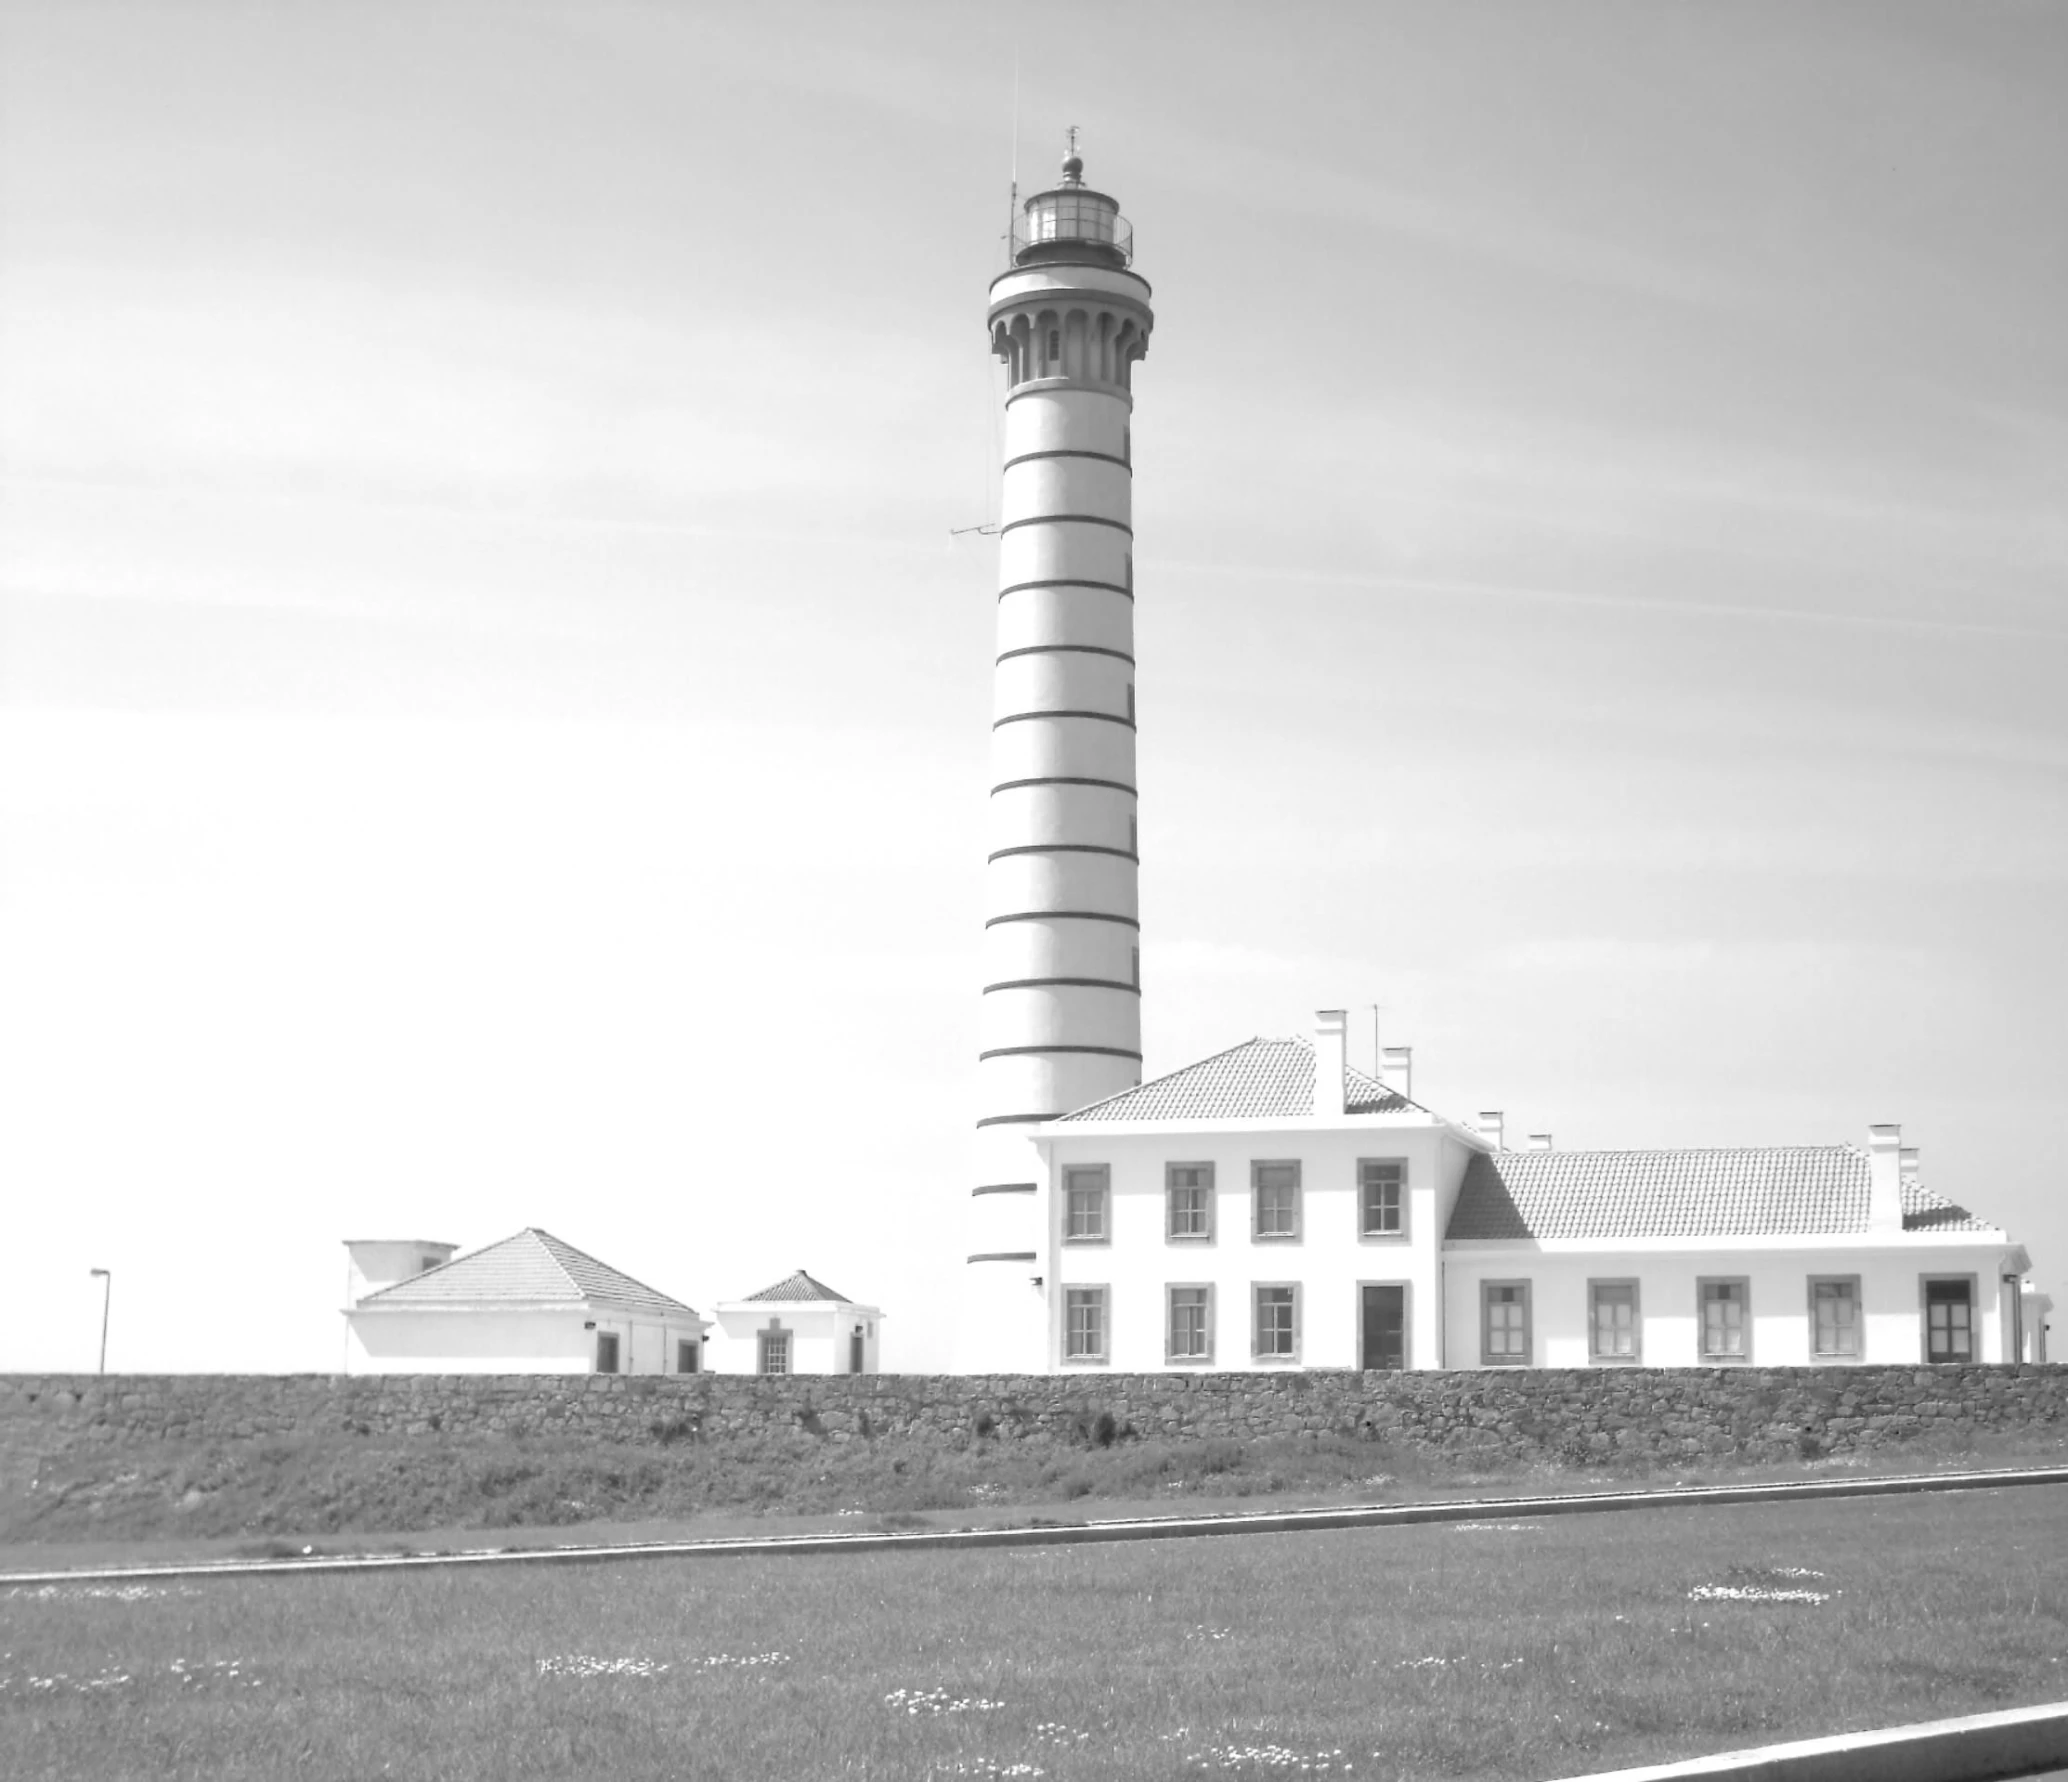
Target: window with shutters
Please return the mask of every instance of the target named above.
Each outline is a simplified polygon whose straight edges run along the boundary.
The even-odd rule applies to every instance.
[[[1495,1282],[1482,1283],[1482,1364],[1490,1366],[1529,1366],[1532,1350],[1530,1286],[1528,1282]]]
[[[1210,1242],[1214,1235],[1214,1167],[1210,1162],[1166,1165],[1166,1236],[1171,1242]]]
[[[1639,1287],[1635,1280],[1589,1281],[1589,1310],[1590,1356],[1595,1362],[1641,1363],[1641,1333]]]
[[[1074,1244],[1106,1243],[1110,1237],[1109,1219],[1110,1179],[1107,1166],[1067,1167],[1064,1172],[1064,1242]]]
[[[1809,1281],[1811,1338],[1812,1357],[1823,1359],[1858,1360],[1863,1354],[1859,1276],[1813,1277]]]
[[[1924,1359],[1931,1364],[1974,1362],[1975,1358],[1974,1327],[1975,1282],[1972,1276],[1924,1278],[1921,1283],[1925,1324]]]
[[[1712,1364],[1744,1363],[1750,1360],[1751,1324],[1749,1309],[1749,1279],[1739,1278],[1703,1278],[1698,1281],[1698,1342],[1701,1361]]]
[[[1256,1161],[1252,1165],[1253,1215],[1252,1235],[1258,1241],[1297,1241],[1301,1234],[1301,1165],[1296,1161]]]

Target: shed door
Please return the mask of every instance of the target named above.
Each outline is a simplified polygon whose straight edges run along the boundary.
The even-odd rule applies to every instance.
[[[1383,1285],[1366,1284],[1362,1287],[1361,1346],[1360,1366],[1366,1371],[1399,1370],[1405,1367],[1405,1287],[1399,1284]]]

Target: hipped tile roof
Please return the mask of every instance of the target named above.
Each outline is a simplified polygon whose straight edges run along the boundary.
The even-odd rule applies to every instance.
[[[1315,1057],[1309,1040],[1258,1037],[1174,1072],[1059,1117],[1062,1122],[1101,1123],[1311,1117],[1314,1103]],[[1418,1106],[1354,1067],[1346,1068],[1346,1113],[1357,1114],[1406,1111]]]
[[[747,1296],[749,1302],[809,1302],[828,1301],[852,1304],[845,1295],[840,1294],[802,1270],[798,1271],[767,1288]]]
[[[1866,1232],[1869,1184],[1867,1155],[1856,1146],[1631,1151],[1536,1151],[1475,1154],[1468,1165],[1446,1234],[1452,1240],[1609,1239],[1640,1237],[1839,1235]],[[1908,1182],[1901,1189],[1905,1231],[1991,1231],[1997,1229],[1935,1193]]]
[[[563,1303],[573,1306],[596,1300],[649,1312],[698,1317],[692,1308],[637,1281],[538,1228],[531,1228],[363,1297],[359,1305],[438,1307],[464,1305]]]

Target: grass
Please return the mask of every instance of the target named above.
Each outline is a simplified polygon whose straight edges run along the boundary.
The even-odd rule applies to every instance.
[[[864,1554],[331,1578],[214,1578],[141,1596],[138,1584],[0,1592],[0,1766],[10,1778],[232,1777],[651,1778],[1052,1778],[1056,1781],[1294,1774],[1542,1779],[1756,1743],[2054,1699],[2068,1693],[2068,1487],[1993,1492],[1024,1551]]]
[[[663,1426],[644,1442],[605,1444],[536,1437],[459,1444],[428,1436],[392,1446],[334,1431],[235,1443],[106,1450],[44,1465],[32,1489],[0,1498],[0,1564],[18,1568],[88,1559],[263,1551],[268,1540],[283,1550],[482,1543],[481,1530],[530,1543],[566,1530],[594,1540],[637,1526],[648,1539],[743,1532],[781,1517],[784,1533],[820,1527],[921,1526],[1024,1519],[1028,1508],[1079,1516],[1273,1504],[1391,1500],[1597,1489],[1625,1483],[1820,1476],[1834,1466],[1869,1474],[1958,1466],[2068,1462],[2068,1432],[1938,1439],[1827,1461],[1595,1466],[1452,1464],[1412,1449],[1355,1439],[1157,1441],[1070,1444],[971,1438],[950,1451],[888,1439],[840,1443],[803,1436],[705,1443],[673,1439]],[[412,1538],[440,1530],[435,1544]]]

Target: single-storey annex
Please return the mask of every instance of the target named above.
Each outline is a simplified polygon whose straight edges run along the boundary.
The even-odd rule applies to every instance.
[[[537,1227],[454,1259],[451,1244],[387,1240],[347,1241],[351,1272],[348,1291],[346,1371],[354,1373],[694,1373],[703,1370],[708,1318]]]

